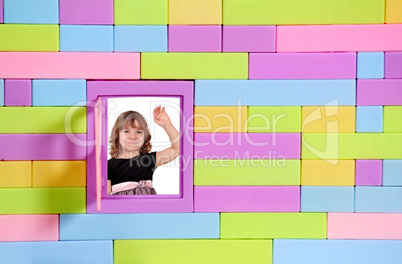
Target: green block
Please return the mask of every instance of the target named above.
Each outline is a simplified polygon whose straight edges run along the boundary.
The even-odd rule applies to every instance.
[[[86,113],[86,107],[2,107],[0,110],[0,119],[5,125],[0,127],[0,133],[77,133],[86,133],[87,122]]]
[[[144,79],[248,79],[248,53],[141,53],[141,78]]]
[[[117,25],[168,25],[168,0],[114,0],[114,24]]]
[[[0,214],[41,214],[82,213],[86,213],[86,188],[0,188]]]
[[[402,106],[384,106],[384,132],[402,132]]]
[[[278,186],[285,185],[300,185],[300,159],[281,159],[271,158],[273,159],[221,160],[194,160],[194,185],[215,186],[244,186],[257,185],[261,186],[266,185],[274,185]]]
[[[35,25],[13,24],[0,24],[0,51],[55,51],[55,52],[59,51],[59,25]]]
[[[272,264],[272,240],[114,240],[114,264],[121,264],[125,263],[129,264],[133,263],[150,264],[183,264],[196,263],[219,264],[227,263],[234,264],[243,264],[247,263],[260,264]]]
[[[327,235],[327,217],[326,213],[221,213],[221,238],[236,239],[255,238],[259,239],[263,238],[274,239],[326,239]]]
[[[248,109],[248,132],[301,132],[301,107],[254,107],[250,106]]]
[[[311,0],[223,0],[223,25],[268,25],[321,24],[384,24],[385,3],[384,0]]]

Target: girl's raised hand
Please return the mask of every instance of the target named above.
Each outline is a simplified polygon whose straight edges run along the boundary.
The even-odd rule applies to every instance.
[[[164,127],[172,123],[168,115],[165,110],[165,107],[159,106],[157,106],[154,110],[153,112],[154,120],[159,126]]]

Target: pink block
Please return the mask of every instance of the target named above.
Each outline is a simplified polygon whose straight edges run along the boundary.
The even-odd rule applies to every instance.
[[[364,105],[371,106],[382,105],[402,105],[402,79],[375,79],[369,80],[357,79],[357,105]]]
[[[194,158],[197,159],[274,159],[300,159],[300,133],[194,133]]]
[[[59,0],[60,16],[60,24],[102,24],[113,25],[114,21],[113,10],[113,0]]]
[[[86,134],[0,134],[0,160],[86,160],[86,144],[91,144],[94,142],[87,142],[86,138]]]
[[[402,52],[385,52],[385,78],[402,78]]]
[[[364,213],[328,213],[328,239],[402,239],[402,214],[386,214]]]
[[[5,87],[4,85],[5,106],[31,106],[32,104],[32,84],[31,80],[20,80],[6,79],[4,83]]]
[[[356,53],[251,53],[249,57],[249,79],[352,79],[356,78]]]
[[[355,173],[355,184],[361,186],[381,186],[382,184],[382,160],[356,160]]]
[[[0,215],[0,242],[27,241],[58,241],[59,237],[59,215]]]
[[[221,26],[169,26],[168,48],[170,52],[221,52]]]
[[[276,26],[223,26],[223,51],[226,52],[275,52],[276,36]]]
[[[90,79],[139,79],[140,75],[140,53],[124,53],[68,52],[0,52],[0,68],[0,75],[3,78],[67,78]]]
[[[300,186],[196,186],[194,189],[194,206],[195,212],[299,212],[300,208]]]
[[[277,52],[311,52],[334,51],[395,51],[402,50],[402,24],[379,24],[375,25],[319,25],[297,26],[277,26]]]

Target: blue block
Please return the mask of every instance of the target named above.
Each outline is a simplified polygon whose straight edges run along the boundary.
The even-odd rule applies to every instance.
[[[356,186],[355,193],[355,212],[367,212],[390,213],[402,213],[402,187],[378,187],[360,186]]]
[[[383,160],[383,185],[386,186],[402,186],[402,160]]]
[[[115,26],[115,51],[122,52],[167,52],[167,26]]]
[[[60,25],[60,51],[84,51],[113,52],[113,25]]]
[[[54,242],[22,242],[0,243],[0,263],[15,264],[36,264],[55,263],[59,264],[84,263],[111,264],[113,263],[113,241],[65,241],[61,242],[58,241]]]
[[[314,186],[301,186],[301,211],[304,212],[354,212],[354,187]]]
[[[298,240],[278,239],[273,240],[273,263],[276,264],[358,264],[400,264],[402,259],[402,241],[398,240],[394,241],[390,240],[314,240],[300,239]]]
[[[357,106],[356,109],[356,132],[383,132],[383,106]]]
[[[32,90],[32,94],[33,106],[86,106],[86,80],[33,80]]]
[[[356,80],[195,80],[195,105],[206,106],[235,106],[239,105],[248,106],[303,106],[332,105],[355,105],[356,99]]]
[[[59,24],[59,0],[4,0],[4,23],[11,23],[34,24]]]
[[[0,106],[4,106],[4,79],[0,79]]]
[[[91,240],[96,239],[104,240],[109,239],[182,239],[219,238],[219,213],[164,213],[162,214],[64,214],[60,215],[60,240],[82,240],[87,239]]]
[[[380,79],[384,78],[384,52],[358,52],[357,55],[357,78],[364,79],[378,78]]]

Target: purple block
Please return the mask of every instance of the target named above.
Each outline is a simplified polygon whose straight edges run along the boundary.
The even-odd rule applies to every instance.
[[[5,106],[32,106],[32,81],[30,80],[22,80],[6,79],[4,83],[5,87],[4,88]]]
[[[168,39],[168,50],[171,52],[221,52],[221,26],[217,26],[169,26],[168,31],[169,36]]]
[[[223,52],[275,52],[276,36],[276,26],[223,26]]]
[[[0,23],[3,23],[4,22],[3,11],[3,0],[0,0]]]
[[[249,57],[249,79],[352,79],[356,78],[356,53],[348,52],[350,53],[251,53]]]
[[[60,0],[59,4],[60,12],[60,24],[98,24],[113,25],[114,21],[113,10],[113,0]]]
[[[195,186],[194,191],[194,211],[197,212],[300,212],[300,186]]]
[[[381,186],[382,184],[382,160],[356,160],[355,184],[358,186]]]
[[[402,79],[375,79],[367,80],[357,79],[357,106],[367,106],[390,105],[402,105]]]
[[[385,52],[385,78],[402,78],[402,52]]]

